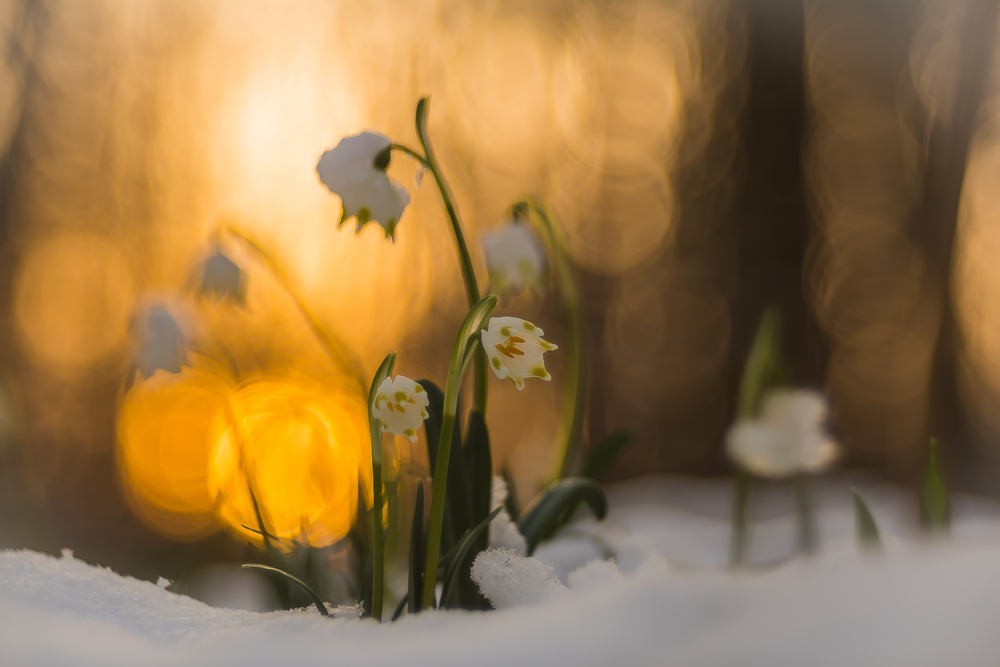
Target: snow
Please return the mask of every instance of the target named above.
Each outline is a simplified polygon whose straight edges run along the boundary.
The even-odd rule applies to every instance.
[[[611,511],[605,525],[583,519],[524,562],[513,551],[492,565],[546,573],[545,582],[565,581],[555,594],[521,598],[512,590],[507,608],[492,612],[430,612],[382,625],[354,618],[348,608],[333,619],[321,618],[314,609],[264,614],[212,607],[152,584],[78,561],[68,552],[59,558],[27,551],[0,552],[0,663],[15,665],[262,665],[399,664],[469,665],[555,664],[718,665],[993,665],[1000,654],[1000,635],[993,626],[1000,615],[1000,504],[963,495],[953,498],[955,522],[951,541],[930,543],[917,540],[913,498],[886,485],[860,484],[883,534],[885,556],[859,553],[855,545],[848,485],[858,480],[832,480],[814,488],[822,545],[816,557],[792,558],[795,532],[788,490],[777,484],[756,494],[751,567],[737,574],[726,570],[728,489],[724,484],[658,477],[610,489]],[[537,578],[526,577],[524,586],[539,588]],[[595,555],[616,560],[592,562]]]

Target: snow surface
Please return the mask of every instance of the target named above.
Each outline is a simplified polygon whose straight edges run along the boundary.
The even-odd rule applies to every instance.
[[[760,665],[1000,665],[1000,634],[995,627],[1000,614],[1000,504],[982,499],[956,496],[953,540],[939,543],[917,542],[912,498],[887,486],[861,485],[885,539],[885,556],[860,555],[855,547],[847,482],[835,480],[816,487],[822,550],[812,558],[793,558],[794,523],[786,487],[768,487],[756,495],[752,554],[755,567],[736,574],[726,571],[728,486],[678,478],[652,478],[610,490],[612,510],[605,525],[583,519],[535,553],[568,587],[530,603],[490,612],[430,612],[386,624],[352,618],[350,609],[341,609],[341,618],[327,619],[310,610],[263,614],[212,607],[148,583],[80,562],[67,553],[60,558],[27,551],[0,552],[0,664],[9,665],[415,665]],[[613,555],[617,565],[590,560]]]

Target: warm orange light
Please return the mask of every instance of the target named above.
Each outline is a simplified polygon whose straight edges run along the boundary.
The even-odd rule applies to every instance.
[[[159,371],[131,389],[123,404],[119,424],[121,469],[138,515],[156,530],[173,537],[198,538],[223,525],[258,543],[261,536],[244,527],[258,528],[258,521],[249,490],[251,486],[269,534],[322,547],[345,537],[357,514],[360,478],[366,499],[371,497],[371,467],[365,401],[347,384],[342,388],[319,387],[301,380],[261,378],[246,382],[238,389],[211,372],[187,368],[180,375]]]
[[[249,492],[250,486],[263,514],[267,530],[280,538],[293,539],[315,546],[324,546],[344,537],[350,529],[357,512],[360,478],[367,498],[371,493],[371,469],[365,401],[348,389],[311,386],[300,381],[260,379],[246,384],[234,397],[232,402],[235,427],[227,430],[218,441],[210,479],[211,487],[220,499],[219,516],[227,526],[251,539],[259,540],[259,536],[242,526],[257,527],[258,523]]]
[[[134,300],[134,286],[132,273],[122,253],[110,239],[92,233],[67,233],[54,236],[32,247],[21,262],[16,274],[14,289],[14,312],[23,343],[33,357],[63,371],[78,372],[106,358],[125,343]]]
[[[159,370],[149,378],[137,383],[127,394],[119,414],[119,463],[136,513],[148,524],[168,536],[194,539],[218,530],[216,515],[217,500],[209,485],[209,471],[218,437],[226,430],[225,407],[233,389],[210,372],[187,367],[178,375]]]

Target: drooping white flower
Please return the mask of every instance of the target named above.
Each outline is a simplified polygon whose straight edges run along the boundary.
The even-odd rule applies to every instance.
[[[246,286],[246,276],[240,267],[218,249],[213,255],[205,260],[201,266],[202,273],[200,291],[202,296],[218,297],[241,306],[245,306]]]
[[[739,421],[731,427],[727,435],[727,450],[730,457],[755,475],[772,478],[788,477],[800,473],[814,473],[823,471],[837,458],[839,447],[824,428],[827,411],[827,405],[822,395],[808,390],[775,390],[765,395],[759,418]]]
[[[527,321],[512,317],[495,317],[490,319],[487,329],[482,332],[482,343],[496,377],[510,379],[518,390],[523,390],[525,377],[534,377],[548,381],[551,377],[544,367],[543,355],[546,351],[555,350],[556,346],[542,339],[543,331]]]
[[[171,373],[180,373],[183,365],[187,364],[187,354],[186,350],[187,338],[177,321],[165,305],[155,304],[147,308],[136,320],[133,326],[137,338],[136,367],[142,377],[149,377],[156,371],[161,369]]]
[[[386,237],[394,241],[395,229],[406,206],[409,202],[409,195],[403,187],[389,179],[385,171],[389,163],[391,140],[385,136],[370,132],[363,133],[342,139],[336,147],[323,153],[316,168],[321,181],[331,192],[338,195],[342,201],[341,226],[349,217],[357,217],[358,233],[368,221],[376,221],[384,228]]]
[[[386,378],[379,387],[372,408],[373,415],[378,419],[381,425],[381,431],[405,436],[412,442],[416,442],[416,431],[428,416],[426,409],[429,403],[427,395],[422,386],[409,378],[399,375],[395,379]]]
[[[488,272],[492,288],[499,295],[519,292],[526,288],[539,293],[542,289],[547,268],[545,255],[539,242],[526,225],[510,220],[497,230],[483,233],[480,238],[484,252]]]

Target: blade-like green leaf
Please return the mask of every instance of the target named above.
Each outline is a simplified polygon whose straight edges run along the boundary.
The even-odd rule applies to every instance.
[[[370,551],[362,574],[361,585],[361,593],[362,617],[369,618],[372,614],[373,588],[374,562],[373,555]]]
[[[781,384],[787,379],[781,356],[781,315],[777,308],[771,307],[764,312],[744,368],[738,397],[737,418],[749,418],[755,415],[765,391]]]
[[[474,410],[470,414],[462,451],[467,475],[470,482],[470,498],[473,515],[473,522],[478,525],[489,513],[492,494],[492,460],[489,431],[482,413]]]
[[[403,610],[407,608],[408,603],[409,595],[408,595],[401,598],[398,603],[395,609],[391,618],[391,622],[395,622],[401,617]]]
[[[423,541],[424,513],[424,499],[423,484],[419,482],[417,490],[411,529],[409,553],[408,592],[406,597],[409,613],[413,614],[421,611],[420,596],[424,566],[424,547]]]
[[[513,476],[506,464],[501,471],[501,475],[506,485],[507,491],[507,495],[504,503],[509,515],[513,521],[517,521],[520,515],[520,508],[517,497],[516,490],[513,480]]]
[[[442,550],[448,550],[457,543],[462,532],[474,525],[464,476],[460,474],[448,475],[442,536]],[[429,417],[424,422],[428,451],[428,457],[431,469],[436,470],[437,455],[442,419],[444,396],[441,390],[430,380],[422,379],[418,381],[425,389],[429,402],[427,409]],[[452,443],[449,455],[449,469],[461,471],[462,447],[459,428],[452,431]]]
[[[492,313],[497,303],[497,297],[493,295],[487,295],[478,301],[468,312],[459,329],[453,349],[445,385],[445,401],[443,414],[456,415],[458,392],[464,371],[472,357],[475,348],[480,342],[479,333]]]
[[[458,575],[462,571],[464,562],[471,549],[481,536],[485,534],[490,522],[496,517],[504,507],[500,506],[489,513],[486,518],[473,529],[467,532],[460,542],[453,558],[447,568],[443,580],[443,586],[441,598],[441,607],[449,607],[453,596],[453,592],[457,587]]]
[[[609,471],[625,447],[635,436],[634,430],[626,429],[620,429],[609,435],[597,445],[589,455],[583,467],[581,476],[600,481],[603,476]]]
[[[256,564],[242,564],[243,569],[257,570],[281,577],[300,586],[316,607],[320,614],[326,616],[330,616],[329,612],[324,604],[314,590],[304,582],[292,575],[280,569],[264,565]]]
[[[373,465],[380,465],[382,461],[382,436],[379,421],[374,415],[373,409],[378,390],[387,377],[391,377],[396,359],[396,352],[391,352],[386,356],[373,377],[368,397],[368,418],[370,430],[370,439]]]
[[[923,483],[920,497],[921,525],[925,534],[945,534],[949,532],[950,526],[950,505],[948,493],[940,474],[937,457],[937,441],[931,437]]]
[[[858,544],[861,548],[876,551],[881,551],[881,542],[877,525],[872,514],[860,493],[856,488],[852,488],[851,493],[853,498],[855,511],[856,535]]]
[[[526,511],[518,522],[518,528],[526,540],[529,556],[533,553],[539,543],[550,536],[570,518],[568,514],[581,500],[587,503],[599,520],[603,520],[607,513],[607,502],[604,492],[594,480],[580,477],[573,477],[558,481],[549,487],[534,506]]]

